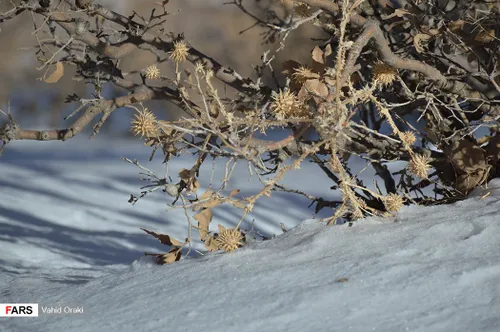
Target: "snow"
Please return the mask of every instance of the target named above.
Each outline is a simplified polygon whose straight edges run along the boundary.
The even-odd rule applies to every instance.
[[[143,227],[184,239],[187,229],[182,210],[166,212],[167,196],[160,193],[149,194],[134,205],[126,203],[130,193],[138,193],[137,168],[118,159],[123,157],[147,159],[148,151],[137,143],[118,141],[77,141],[62,143],[22,143],[9,145],[0,160],[0,272],[0,302],[38,303],[40,307],[83,307],[84,313],[56,314],[40,313],[38,318],[0,318],[0,331],[258,331],[500,331],[500,181],[494,180],[485,188],[476,190],[469,199],[447,206],[405,207],[393,218],[368,218],[357,222],[351,227],[344,225],[328,227],[312,219],[312,210],[305,208],[309,201],[287,194],[273,193],[270,199],[259,205],[243,226],[248,228],[253,220],[255,229],[264,234],[278,236],[268,241],[251,240],[248,245],[231,254],[218,253],[192,257],[168,266],[156,266],[143,252],[164,252],[166,248],[138,228]],[[307,187],[316,195],[332,195],[321,191],[322,177],[293,175],[285,181],[297,187]],[[214,222],[233,227],[240,219],[233,209],[214,209]],[[242,166],[231,184],[246,192],[256,189]],[[172,164],[171,168],[187,167],[189,160],[185,158]],[[313,165],[305,164],[302,171],[312,175]],[[161,172],[163,167],[157,162],[147,166]],[[285,234],[280,229],[280,221],[290,228]]]

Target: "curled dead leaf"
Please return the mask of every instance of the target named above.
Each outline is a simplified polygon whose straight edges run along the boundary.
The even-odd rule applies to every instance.
[[[43,77],[43,81],[50,84],[58,82],[63,76],[64,74],[64,66],[62,62],[57,62],[55,66],[55,69],[48,77],[46,76],[47,72]]]
[[[181,244],[180,242],[174,239],[168,235],[164,234],[160,234],[143,228],[140,229],[142,230],[148,234],[151,235],[157,239],[163,244],[170,246],[180,246]]]
[[[149,253],[145,252],[144,254],[148,256],[154,256],[156,259],[156,263],[160,265],[168,264],[172,264],[173,263],[180,260],[182,253],[182,248],[178,247],[173,247],[168,253],[160,254],[153,253]]]
[[[465,21],[463,20],[457,20],[452,22],[448,25],[448,29],[453,32],[455,33],[461,31],[464,25],[465,25]]]
[[[203,210],[196,214],[193,218],[198,221],[198,228],[201,240],[205,239],[209,233],[209,225],[212,220],[213,216],[213,214],[211,210],[207,208],[204,208]]]
[[[316,62],[321,63],[319,64],[324,64],[324,60],[323,57],[324,53],[321,49],[321,48],[317,46],[313,49],[312,54],[312,59]]]
[[[179,173],[179,177],[183,180],[189,180],[191,177],[192,176],[190,171],[188,169],[182,168],[184,169],[181,169]]]
[[[491,29],[487,30],[483,30],[478,33],[474,39],[479,42],[484,44],[489,43],[495,39],[495,30]]]
[[[217,251],[219,250],[219,246],[218,245],[215,237],[214,236],[210,236],[205,240],[204,245],[205,243],[205,248],[210,252]]]
[[[332,51],[331,44],[328,44],[325,48],[323,56],[324,58],[325,59],[332,54]]]
[[[181,179],[181,181],[186,189],[187,192],[196,192],[200,187],[199,181],[197,179],[191,171],[186,169],[180,169],[182,170],[178,173]]]
[[[316,73],[321,74],[325,73],[324,72],[326,67],[325,62],[324,52],[317,45],[312,52],[312,57],[311,70]]]
[[[419,33],[420,34],[415,35],[413,39],[413,43],[415,48],[418,53],[421,53],[425,51],[422,45],[422,43],[431,39],[433,37],[427,34],[423,34]]]
[[[328,95],[329,94],[327,85],[319,80],[320,79],[310,79],[312,80],[307,80],[304,84],[303,89],[312,94],[314,99],[316,103],[319,103],[323,101]],[[300,94],[299,92],[299,96],[300,98]]]
[[[180,260],[182,253],[182,252],[181,248],[175,247],[174,247],[167,253],[159,257],[159,263],[162,264],[171,264],[175,262]]]
[[[382,19],[385,20],[386,20],[390,19],[394,17],[398,17],[400,18],[405,16],[406,15],[412,15],[412,13],[406,10],[401,9],[397,8],[394,12],[388,15],[382,15]]]

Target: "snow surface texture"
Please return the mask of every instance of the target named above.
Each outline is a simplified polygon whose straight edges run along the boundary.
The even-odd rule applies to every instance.
[[[111,144],[105,148],[97,148],[89,142],[73,142],[55,147],[35,143],[10,146],[0,160],[1,173],[0,180],[0,302],[38,302],[40,317],[0,319],[0,331],[123,331],[407,331],[500,331],[500,180],[490,184],[491,195],[484,198],[485,191],[477,190],[470,199],[449,206],[421,207],[406,207],[393,218],[368,218],[355,223],[353,227],[341,226],[327,227],[314,220],[306,220],[282,234],[279,228],[280,221],[290,227],[311,216],[311,212],[295,206],[308,203],[285,195],[273,194],[271,203],[264,203],[254,215],[256,229],[263,233],[279,235],[271,241],[250,241],[249,245],[231,254],[218,253],[184,260],[168,266],[158,266],[142,255],[143,251],[161,252],[165,248],[137,228],[144,227],[182,239],[186,230],[183,211],[165,212],[166,197],[159,193],[146,197],[133,206],[126,202],[129,193],[137,193],[140,182],[133,180],[137,170],[117,157],[146,157],[147,152],[141,147],[131,149],[129,144]],[[44,314],[40,307],[83,307],[84,314]],[[229,210],[215,211],[215,222],[230,226],[237,222],[236,214]],[[287,180],[297,186],[320,187],[322,179],[298,177]],[[253,185],[243,175],[232,183],[244,191],[251,190]]]

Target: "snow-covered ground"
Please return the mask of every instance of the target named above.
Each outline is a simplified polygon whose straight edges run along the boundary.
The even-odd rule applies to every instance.
[[[38,303],[40,307],[83,307],[83,314],[48,314],[39,309],[39,318],[0,318],[0,331],[123,331],[426,331],[500,331],[500,183],[492,183],[489,197],[483,197],[488,190],[478,191],[469,199],[449,206],[421,207],[406,207],[393,218],[370,218],[357,222],[353,227],[341,226],[328,227],[313,220],[308,200],[288,194],[273,193],[271,199],[263,201],[243,225],[267,235],[278,235],[270,241],[253,241],[233,254],[218,253],[186,259],[171,265],[156,266],[142,252],[164,252],[166,248],[138,228],[143,227],[182,239],[186,237],[187,227],[183,210],[164,212],[171,198],[159,192],[146,196],[134,205],[127,203],[130,193],[139,193],[138,169],[122,161],[120,157],[137,158],[146,165],[149,150],[136,143],[103,140],[95,142],[79,140],[63,143],[21,142],[8,146],[0,160],[0,302]],[[300,173],[290,175],[285,181],[294,188],[308,188],[312,194],[333,199],[332,194],[323,190],[325,180],[313,165],[305,163]],[[214,230],[218,223],[234,227],[240,217],[233,209],[214,209]],[[256,182],[249,182],[246,167],[241,165],[230,185],[250,193]],[[172,177],[176,168],[191,167],[186,158],[171,164]],[[148,166],[161,174],[163,166],[158,161]],[[291,229],[285,233],[281,231],[280,222]]]

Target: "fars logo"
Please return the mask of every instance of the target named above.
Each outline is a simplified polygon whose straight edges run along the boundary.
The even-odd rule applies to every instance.
[[[0,317],[38,317],[38,304],[16,303],[7,303],[9,304],[0,303]]]

